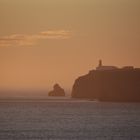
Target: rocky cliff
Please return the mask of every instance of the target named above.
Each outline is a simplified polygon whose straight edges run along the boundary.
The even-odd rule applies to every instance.
[[[80,98],[97,99],[101,101],[117,101],[136,102],[140,102],[140,69],[116,69],[114,70],[100,70],[102,71],[94,70],[90,71],[88,74],[80,77],[76,80],[73,86],[72,93],[72,97],[75,98]]]
[[[53,87],[53,90],[48,93],[48,96],[65,96],[65,92],[64,89],[59,86],[59,84],[55,84]]]

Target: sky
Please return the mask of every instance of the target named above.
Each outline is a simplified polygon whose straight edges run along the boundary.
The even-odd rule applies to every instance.
[[[114,65],[120,67],[130,65],[140,67],[140,0],[10,0],[0,0],[0,89],[51,89],[55,83],[59,83],[64,89],[71,89],[76,78],[87,73],[98,65],[98,60],[102,58],[104,65]]]

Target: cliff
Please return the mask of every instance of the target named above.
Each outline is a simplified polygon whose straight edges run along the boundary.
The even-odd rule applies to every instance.
[[[73,86],[72,93],[72,97],[75,98],[80,98],[97,99],[101,101],[114,101],[136,102],[140,102],[140,69],[130,69],[124,68],[124,69],[104,70],[93,70],[91,71],[86,75],[79,77],[75,82]]]

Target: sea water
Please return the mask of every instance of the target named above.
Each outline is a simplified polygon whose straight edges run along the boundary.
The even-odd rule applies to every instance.
[[[0,103],[0,140],[140,140],[140,103],[118,103],[90,101],[86,100],[60,99],[51,99],[47,100],[2,100]]]

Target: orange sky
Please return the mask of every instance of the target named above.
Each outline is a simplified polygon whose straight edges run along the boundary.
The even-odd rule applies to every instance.
[[[87,73],[91,69],[95,68],[101,58],[106,65],[116,65],[120,67],[126,65],[133,65],[136,67],[140,67],[140,0],[107,0],[103,1],[99,0],[10,0],[0,0],[0,89],[7,88],[23,88],[48,89],[56,82],[60,83],[65,88],[71,88],[75,79],[79,76]]]

